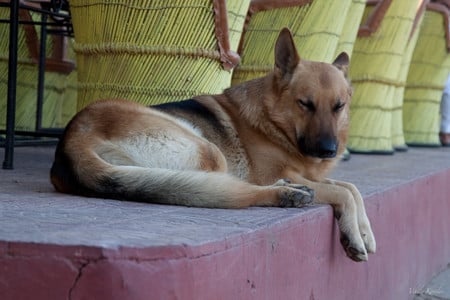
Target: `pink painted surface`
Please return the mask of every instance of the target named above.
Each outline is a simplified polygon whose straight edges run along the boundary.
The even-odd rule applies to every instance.
[[[450,261],[450,168],[366,197],[366,205],[378,243],[377,253],[370,256],[368,263],[356,263],[346,258],[338,240],[338,232],[330,207],[318,207],[269,227],[198,245],[182,245],[135,248],[120,247],[115,249],[87,246],[60,246],[15,242],[0,242],[0,299],[407,299],[413,297],[413,292],[424,284]]]

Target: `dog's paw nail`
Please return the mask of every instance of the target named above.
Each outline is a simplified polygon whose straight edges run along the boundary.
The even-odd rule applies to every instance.
[[[309,204],[312,203],[314,197],[312,194],[306,193],[295,192],[293,202],[293,207],[301,207]]]
[[[347,256],[353,260],[357,262],[363,261],[367,261],[368,260],[368,256],[366,251],[361,249],[357,249],[353,247],[348,247],[346,250]]]
[[[281,193],[280,198],[280,206],[283,207],[302,207],[309,204],[313,201],[314,197],[314,193],[310,193],[310,192],[299,189],[291,188],[290,187]]]

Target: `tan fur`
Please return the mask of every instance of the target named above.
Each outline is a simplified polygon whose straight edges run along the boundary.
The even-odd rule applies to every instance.
[[[285,28],[280,34],[275,47],[275,70],[266,76],[228,89],[221,95],[199,96],[190,101],[149,108],[128,101],[118,100],[101,101],[89,106],[76,115],[67,127],[57,149],[51,172],[51,180],[57,191],[88,196],[203,207],[235,208],[253,206],[302,206],[314,202],[332,204],[341,230],[341,241],[349,257],[355,260],[367,260],[367,252],[375,252],[375,242],[360,193],[352,184],[329,180],[325,177],[336,164],[345,147],[351,90],[345,76],[349,57],[342,53],[332,65],[324,63],[300,60],[289,31]]]

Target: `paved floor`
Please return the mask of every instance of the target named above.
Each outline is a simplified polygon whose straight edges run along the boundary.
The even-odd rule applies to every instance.
[[[76,244],[107,247],[130,246],[150,246],[184,244],[193,245],[219,240],[231,235],[250,232],[312,210],[321,208],[315,207],[299,209],[265,208],[252,208],[244,210],[234,210],[206,209],[156,205],[109,200],[84,198],[56,193],[50,183],[48,176],[54,150],[53,146],[45,147],[26,147],[16,148],[14,170],[0,170],[0,240],[9,241],[24,241],[41,243]],[[331,177],[352,182],[358,186],[364,196],[381,192],[394,186],[406,183],[416,178],[450,167],[450,148],[412,148],[408,152],[385,156],[381,155],[353,155],[350,161],[341,163]],[[0,156],[3,157],[3,149],[0,149]]]

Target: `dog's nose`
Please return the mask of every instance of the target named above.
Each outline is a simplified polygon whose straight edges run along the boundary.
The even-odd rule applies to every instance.
[[[321,139],[318,144],[317,147],[318,156],[321,158],[332,158],[336,156],[337,150],[337,143],[335,139],[327,138],[323,139]]]

